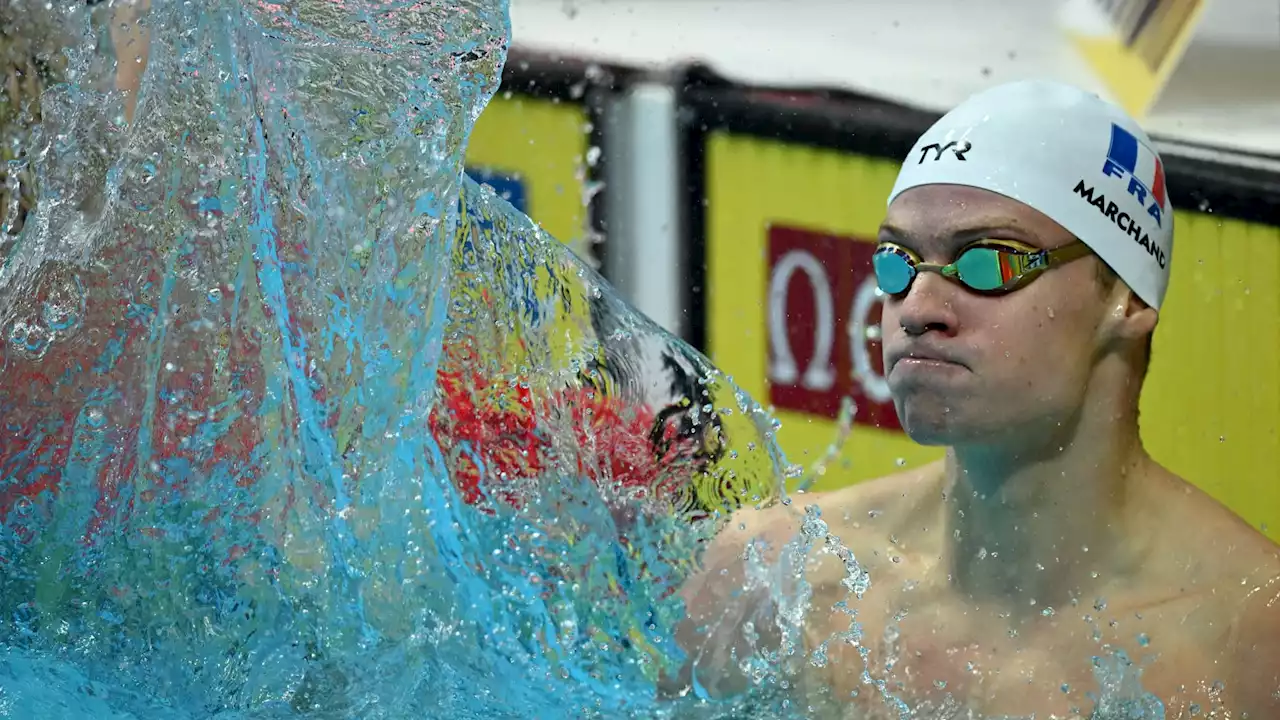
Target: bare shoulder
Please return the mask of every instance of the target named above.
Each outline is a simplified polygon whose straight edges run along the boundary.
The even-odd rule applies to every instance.
[[[850,486],[834,492],[816,494],[807,499],[802,499],[803,504],[817,504],[834,532],[865,540],[915,536],[917,526],[936,513],[943,501],[943,462],[938,461],[898,473]]]
[[[1153,461],[1135,484],[1128,527],[1133,528],[1132,587],[1138,611],[1151,622],[1153,636],[1159,633],[1178,640],[1167,667],[1169,687],[1176,687],[1190,676],[1224,680],[1227,684],[1223,701],[1234,717],[1280,718],[1280,601],[1280,548],[1270,539],[1208,493]],[[1204,702],[1188,695],[1182,700]],[[1153,683],[1160,670],[1152,669]]]
[[[1249,587],[1233,627],[1230,666],[1233,679],[1232,696],[1240,716],[1244,718],[1280,718],[1280,573]]]
[[[698,555],[698,567],[682,585],[680,593],[686,605],[686,615],[676,628],[677,641],[693,658],[676,674],[664,676],[661,685],[663,695],[679,694],[690,686],[695,668],[703,687],[715,697],[745,685],[735,661],[751,651],[745,635],[736,630],[751,622],[761,644],[776,647],[780,641],[774,616],[777,595],[786,595],[794,578],[790,561],[778,564],[788,547],[799,548],[808,507],[817,506],[829,532],[857,554],[859,563],[872,571],[880,545],[888,541],[910,517],[930,478],[940,475],[939,470],[928,466],[832,492],[795,494],[786,501],[762,507],[747,506],[733,513]],[[804,576],[818,596],[838,586],[845,567],[831,555],[823,553],[824,543],[814,537],[809,549],[799,560],[805,564]]]
[[[916,564],[903,560],[909,556],[937,555],[936,540],[939,534],[928,529],[940,527],[939,517],[942,506],[943,464],[939,461],[880,478],[861,482],[835,491],[796,496],[792,504],[802,507],[817,506],[829,532],[851,551],[863,569],[880,577],[894,576],[909,568],[914,569]],[[834,556],[825,556],[810,567],[810,578],[818,589],[828,585],[838,587],[845,578],[847,570]]]
[[[786,544],[798,537],[809,507],[816,506],[829,532],[851,548],[869,568],[889,543],[908,545],[917,534],[915,529],[928,525],[928,519],[941,505],[942,464],[937,462],[832,491],[794,494],[784,503],[779,502],[764,508],[749,507],[738,510],[706,548],[703,564],[709,571],[717,573],[727,565],[736,565],[749,545],[754,544],[765,562],[775,560]]]
[[[1160,466],[1155,466],[1151,474],[1147,492],[1140,504],[1147,505],[1151,521],[1157,523],[1154,534],[1162,547],[1161,554],[1194,571],[1197,576],[1215,584],[1226,581],[1241,588],[1280,576],[1280,546],[1212,496],[1189,481]]]

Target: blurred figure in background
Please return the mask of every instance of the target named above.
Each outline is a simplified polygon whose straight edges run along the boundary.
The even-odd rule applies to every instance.
[[[1201,491],[1158,464],[1144,449],[1139,434],[1139,400],[1171,267],[1174,218],[1159,157],[1145,133],[1120,109],[1076,88],[1048,82],[1018,82],[981,92],[947,114],[919,139],[894,185],[873,263],[886,302],[883,319],[885,369],[904,430],[918,443],[947,447],[944,461],[803,501],[820,507],[828,531],[851,549],[871,583],[859,602],[849,597],[850,570],[836,558],[813,553],[804,569],[813,597],[802,631],[803,649],[821,658],[800,673],[807,700],[873,713],[895,697],[916,710],[976,711],[983,716],[1073,717],[1119,701],[1152,717],[1162,703],[1166,717],[1280,717],[1280,558],[1273,543]],[[753,651],[741,628],[746,624],[776,649],[785,628],[768,582],[748,587],[744,547],[768,563],[782,556],[803,516],[797,505],[780,505],[761,512],[744,511],[707,552],[704,572],[683,589],[690,613],[681,635],[691,659],[667,690],[729,694],[747,687],[739,663]],[[836,604],[848,598],[862,633],[849,635],[850,615]],[[1093,708],[1099,689],[1110,699]]]

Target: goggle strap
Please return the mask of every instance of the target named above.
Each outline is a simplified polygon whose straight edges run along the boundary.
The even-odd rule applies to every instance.
[[[1087,244],[1080,240],[1077,240],[1073,242],[1046,252],[1044,253],[1049,265],[1056,265],[1071,261],[1086,255],[1091,251]]]

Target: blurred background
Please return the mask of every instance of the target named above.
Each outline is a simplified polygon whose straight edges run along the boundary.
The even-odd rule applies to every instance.
[[[492,186],[604,274],[640,310],[702,351],[782,420],[779,440],[793,462],[822,468],[813,489],[830,490],[935,459],[941,450],[916,446],[901,433],[879,371],[878,309],[867,258],[897,169],[918,134],[950,107],[986,86],[1024,78],[1058,78],[1121,102],[1148,129],[1163,156],[1177,219],[1173,278],[1142,403],[1142,433],[1154,456],[1280,542],[1280,48],[1280,5],[1272,0],[1060,0],[1029,2],[900,0],[896,2],[717,0],[511,0],[512,44],[501,93],[482,115],[468,147],[468,173]]]

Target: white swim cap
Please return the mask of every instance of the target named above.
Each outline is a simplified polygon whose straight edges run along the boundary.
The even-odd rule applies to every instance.
[[[936,122],[917,142],[903,165],[888,202],[907,189],[927,184],[955,184],[985,189],[1015,199],[1047,215],[1090,246],[1144,302],[1158,310],[1167,289],[1171,260],[1174,217],[1168,196],[1162,162],[1144,131],[1121,108],[1070,85],[1045,81],[1019,81],[994,87],[974,95]]]

